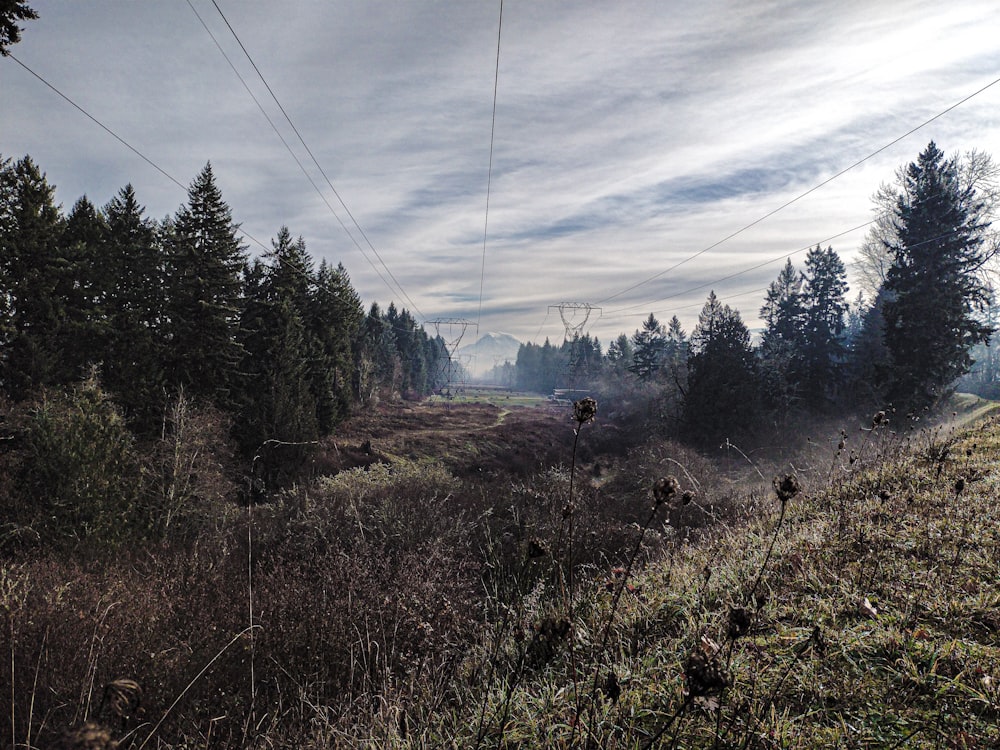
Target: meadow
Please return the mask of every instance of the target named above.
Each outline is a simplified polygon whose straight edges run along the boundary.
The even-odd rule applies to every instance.
[[[969,417],[964,425],[902,430],[891,413],[814,432],[789,454],[747,455],[734,444],[715,461],[682,446],[577,409],[499,405],[481,402],[395,406],[349,424],[317,454],[315,474],[267,503],[216,503],[191,515],[155,544],[123,535],[113,543],[9,548],[0,564],[0,648],[11,688],[0,687],[8,747],[569,748],[986,748],[1000,746],[1000,510],[997,506],[1000,418],[981,403],[955,402]]]

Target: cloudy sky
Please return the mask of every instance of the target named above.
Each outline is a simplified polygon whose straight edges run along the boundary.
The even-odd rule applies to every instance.
[[[41,19],[28,23],[13,54],[26,65],[185,187],[210,160],[225,198],[248,235],[268,246],[282,224],[303,237],[312,256],[344,263],[365,303],[395,301],[423,320],[459,318],[527,340],[562,339],[564,325],[551,305],[566,302],[594,305],[587,329],[606,343],[619,332],[632,333],[651,311],[664,321],[676,313],[689,332],[710,289],[737,308],[753,327],[765,288],[788,257],[800,266],[808,246],[831,244],[849,264],[872,216],[871,194],[933,139],[949,154],[976,148],[1000,157],[1000,72],[1000,19],[991,0],[802,0],[503,1],[488,220],[487,202],[500,0],[239,0],[84,0],[28,0]],[[153,219],[174,213],[186,192],[103,130],[12,59],[0,59],[0,155],[17,158],[29,153],[46,173],[66,211],[83,194],[101,206],[129,181]],[[779,212],[753,223],[985,87],[964,103]],[[218,9],[222,11],[327,177],[323,176],[264,86]]]

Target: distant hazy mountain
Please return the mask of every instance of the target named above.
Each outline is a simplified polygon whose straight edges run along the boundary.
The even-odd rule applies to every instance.
[[[508,360],[513,364],[516,360],[521,342],[512,335],[499,332],[489,332],[482,336],[476,343],[461,347],[457,351],[461,363],[475,376],[482,375]]]

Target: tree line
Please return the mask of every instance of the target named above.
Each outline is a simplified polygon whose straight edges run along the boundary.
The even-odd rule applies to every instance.
[[[914,419],[941,404],[953,391],[960,378],[987,394],[989,380],[1000,380],[1000,367],[985,368],[995,357],[988,345],[996,324],[989,268],[998,251],[996,238],[988,231],[995,206],[997,169],[990,158],[980,152],[949,158],[931,141],[915,161],[897,171],[895,182],[883,185],[875,197],[877,214],[862,248],[859,270],[871,297],[848,304],[847,268],[832,247],[810,249],[800,271],[788,260],[766,292],[760,315],[764,326],[756,342],[738,312],[711,292],[689,337],[675,315],[665,327],[652,313],[632,335],[620,334],[602,355],[598,341],[585,336],[560,346],[523,344],[517,360],[517,384],[544,392],[573,380],[619,401],[638,390],[646,393],[637,409],[652,415],[667,432],[700,445],[715,445],[728,437],[779,431],[802,417],[885,408]],[[984,363],[969,377],[976,355]],[[660,405],[650,413],[649,399]]]
[[[34,398],[42,391],[69,387],[92,372],[123,413],[132,432],[143,437],[160,431],[167,403],[180,391],[189,400],[218,410],[233,422],[232,435],[248,455],[267,441],[303,443],[329,435],[354,406],[393,396],[421,397],[434,390],[445,353],[443,341],[428,335],[407,310],[373,304],[366,311],[343,266],[313,261],[303,240],[281,226],[268,251],[252,260],[240,240],[239,230],[208,163],[190,185],[185,204],[161,221],[150,220],[130,184],[99,209],[84,195],[66,215],[54,202],[54,188],[28,155],[18,161],[0,160],[0,390],[13,404]]]

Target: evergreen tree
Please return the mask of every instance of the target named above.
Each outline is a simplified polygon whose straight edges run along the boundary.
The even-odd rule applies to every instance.
[[[211,166],[207,164],[189,188],[188,201],[176,214],[167,250],[167,283],[168,293],[166,326],[168,350],[168,379],[171,387],[183,386],[190,395],[222,407],[230,406],[234,400],[238,366],[242,358],[241,348],[236,337],[241,298],[242,274],[245,268],[244,250],[236,235],[238,229],[215,181]]]
[[[841,379],[840,373],[846,352],[844,340],[845,318],[848,308],[846,301],[847,284],[845,266],[831,246],[824,250],[818,246],[808,252],[802,296],[804,330],[802,340],[803,390],[813,408],[837,393]]]
[[[65,307],[60,291],[68,266],[59,244],[65,222],[54,202],[54,188],[28,156],[13,164],[5,163],[0,168],[3,204],[0,208],[0,285],[4,292],[3,346],[0,350],[0,383],[7,394],[21,400],[34,388],[58,382],[63,372],[59,335]]]
[[[88,371],[90,365],[105,363],[110,332],[106,311],[109,282],[106,267],[106,222],[101,214],[84,195],[74,205],[66,220],[65,227],[60,239],[61,265],[56,269],[55,295],[61,300],[64,312],[58,326],[57,346],[62,353],[58,381],[65,382],[82,378]]]
[[[634,354],[631,341],[627,335],[622,333],[609,344],[606,355],[606,359],[610,367],[613,374],[620,376],[624,374],[632,363]]]
[[[398,371],[395,335],[377,303],[373,302],[364,320],[357,358],[358,399],[363,403],[368,403],[376,398],[379,391],[385,388],[391,389]]]
[[[353,400],[352,385],[355,340],[359,338],[364,316],[362,304],[343,265],[332,268],[323,260],[316,274],[314,290],[306,316],[306,325],[316,350],[311,358],[312,365],[311,378],[313,392],[317,401],[317,416],[321,434],[330,434],[337,423],[347,415]]]
[[[164,402],[164,343],[163,339],[164,307],[164,252],[155,224],[146,217],[132,186],[127,183],[105,206],[103,212],[106,219],[104,308],[110,331],[102,378],[104,383],[124,409],[133,427],[144,434],[159,430]]]
[[[889,247],[894,260],[886,278],[887,297],[884,304],[886,346],[892,358],[893,370],[888,396],[895,405],[913,410],[934,404],[947,394],[954,380],[969,370],[971,363],[970,348],[988,340],[993,328],[979,320],[978,313],[988,304],[988,291],[977,275],[986,259],[983,249],[983,233],[989,222],[982,218],[985,206],[972,186],[963,186],[955,159],[947,159],[933,142],[907,167],[895,211],[896,236]]]
[[[255,450],[266,442],[301,443],[315,440],[318,436],[317,401],[310,389],[310,353],[300,306],[308,301],[311,264],[303,243],[293,241],[286,227],[282,227],[272,245],[272,251],[265,256],[268,263],[256,261],[246,275],[245,304],[241,322],[240,339],[244,355],[243,367],[244,383],[241,393],[243,402],[238,433],[246,451]],[[302,451],[292,451],[298,458]]]
[[[10,54],[8,47],[19,42],[21,30],[18,21],[38,19],[38,15],[28,4],[19,0],[0,0],[0,56],[6,56]]]
[[[645,320],[641,329],[636,331],[632,336],[633,352],[633,363],[629,369],[644,381],[650,380],[658,371],[662,365],[665,342],[665,333],[662,326],[651,312],[649,317]]]
[[[786,420],[801,398],[802,382],[805,317],[802,295],[803,278],[795,269],[789,259],[777,277],[769,286],[759,315],[765,324],[760,347],[760,355],[762,366],[761,377],[767,406],[776,412],[780,421]]]
[[[713,290],[699,316],[698,323],[692,334],[687,391],[685,395],[682,422],[682,438],[707,446],[717,444],[719,440],[740,435],[748,430],[759,413],[759,386],[754,353],[750,343],[750,334],[739,313],[728,305],[721,305]]]
[[[675,314],[668,323],[664,349],[663,365],[671,384],[662,391],[662,412],[671,422],[673,430],[677,430],[683,415],[683,405],[688,382],[688,364],[690,356],[690,344],[678,318]]]
[[[890,295],[883,286],[872,302],[859,312],[859,325],[858,332],[852,339],[848,355],[847,379],[850,385],[853,401],[858,407],[882,408],[886,395],[886,384],[891,378],[891,358],[885,343],[885,329],[884,306]]]

